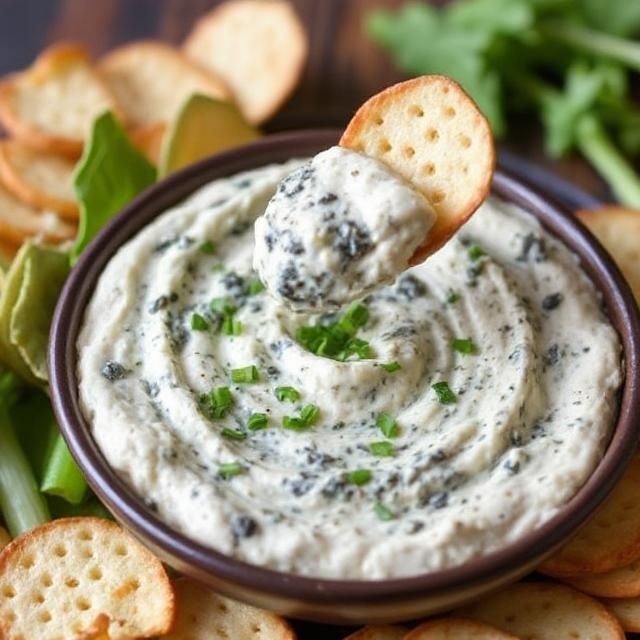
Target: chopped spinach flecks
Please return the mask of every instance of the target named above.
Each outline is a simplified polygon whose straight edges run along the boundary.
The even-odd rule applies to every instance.
[[[275,395],[278,400],[282,402],[287,401],[291,402],[295,402],[300,399],[300,392],[294,388],[290,386],[280,386],[275,388]]]
[[[387,441],[380,441],[376,442],[370,443],[369,448],[370,453],[375,456],[380,457],[390,457],[395,455],[395,449],[392,443]]]
[[[401,365],[396,361],[394,361],[387,363],[379,365],[388,373],[393,373],[401,369]]]
[[[258,277],[254,275],[247,279],[245,284],[246,290],[246,295],[251,296],[257,295],[265,290],[265,286]]]
[[[199,247],[199,251],[207,255],[214,255],[216,251],[216,245],[212,241],[208,240],[202,243]]]
[[[376,421],[376,425],[386,438],[393,438],[397,436],[399,432],[398,426],[396,420],[391,416],[385,413],[378,414]]]
[[[192,330],[197,331],[205,331],[209,328],[209,324],[205,317],[195,312],[191,317],[191,326]]]
[[[461,296],[458,292],[451,289],[449,289],[447,293],[446,302],[448,304],[453,304],[459,300],[460,300]]]
[[[482,247],[476,244],[468,246],[467,251],[469,258],[473,261],[477,261],[482,257],[486,256],[486,253]]]
[[[436,394],[438,401],[442,404],[453,404],[457,402],[457,397],[455,393],[450,389],[448,384],[445,380],[432,385],[432,388]]]
[[[478,351],[477,347],[471,338],[459,338],[453,340],[452,345],[453,350],[457,352],[462,354],[469,355],[476,354]]]
[[[361,486],[367,484],[371,479],[372,475],[370,470],[366,469],[357,469],[352,471],[347,474],[347,479],[349,483],[357,486]]]
[[[255,364],[240,368],[232,369],[230,373],[231,380],[235,383],[253,383],[259,381],[259,372]]]

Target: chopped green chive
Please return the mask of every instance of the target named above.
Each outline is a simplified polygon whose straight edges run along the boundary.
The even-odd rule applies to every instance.
[[[230,375],[232,382],[237,383],[251,383],[259,381],[259,371],[255,365],[250,365],[245,367],[240,368],[232,369]]]
[[[228,428],[224,428],[221,433],[223,437],[233,440],[240,441],[246,440],[247,434],[242,431],[236,429]]]
[[[455,339],[452,344],[453,349],[457,352],[464,354],[474,354],[478,352],[477,348],[475,344],[470,337],[465,339]]]
[[[450,389],[446,381],[442,381],[432,385],[432,388],[435,392],[437,396],[438,400],[441,404],[453,404],[457,402],[457,397],[455,393]]]
[[[486,253],[483,248],[478,245],[473,244],[469,246],[467,250],[469,257],[472,261],[475,261],[486,255]]]
[[[392,443],[387,441],[376,442],[370,443],[369,448],[371,454],[378,457],[389,457],[395,455],[395,451],[394,447]]]
[[[356,337],[357,330],[366,324],[370,313],[363,305],[355,303],[346,311],[340,319],[329,324],[322,324],[303,326],[299,327],[296,332],[296,340],[307,350],[317,355],[341,361],[345,361],[354,356],[360,359],[368,359],[374,355],[368,342]]]
[[[224,479],[229,479],[240,474],[244,473],[245,469],[241,464],[237,462],[227,463],[219,465],[218,470],[219,475]]]
[[[257,276],[252,276],[247,279],[245,287],[247,295],[251,296],[259,294],[265,290],[265,286],[260,280]]]
[[[216,247],[214,243],[210,241],[205,241],[199,246],[199,250],[203,253],[209,255],[213,255],[216,251]]]
[[[371,472],[367,469],[358,469],[348,473],[347,476],[348,482],[354,485],[359,486],[366,484],[370,481],[372,476]]]
[[[217,387],[206,394],[202,394],[199,399],[201,407],[210,419],[215,420],[224,418],[233,404],[233,398],[228,387]]]
[[[209,328],[209,324],[207,320],[200,314],[194,313],[191,318],[191,326],[192,330],[197,331],[205,331]]]
[[[225,315],[232,315],[237,311],[237,307],[226,297],[222,297],[218,298],[214,298],[209,302],[209,306],[212,311]]]
[[[316,405],[306,404],[300,411],[300,417],[284,416],[282,422],[282,426],[287,429],[298,431],[302,431],[305,430],[314,424],[318,418],[320,410]]]
[[[221,272],[225,270],[225,268],[224,264],[220,263],[219,263],[212,265],[211,270],[213,272]]]
[[[235,319],[231,316],[226,316],[223,321],[222,327],[221,329],[223,334],[229,336],[237,336],[242,334],[243,326],[240,321]]]
[[[446,301],[448,304],[452,304],[460,300],[461,296],[459,293],[451,289],[449,289],[447,293]]]
[[[376,424],[386,438],[395,438],[398,434],[398,426],[395,419],[389,415],[385,413],[380,413],[376,420]]]
[[[282,402],[285,401],[296,402],[300,397],[299,391],[294,388],[290,386],[280,386],[275,388],[275,395],[278,400]]]
[[[252,431],[260,430],[266,428],[268,421],[268,416],[263,413],[253,413],[249,418],[247,424],[248,429]]]
[[[377,502],[374,506],[374,511],[378,518],[382,521],[389,521],[395,519],[395,514],[390,509],[380,502]]]
[[[383,364],[381,366],[385,371],[389,373],[393,373],[401,369],[401,365],[396,361],[391,362]]]

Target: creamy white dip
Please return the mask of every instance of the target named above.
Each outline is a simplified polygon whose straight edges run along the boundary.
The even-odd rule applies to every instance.
[[[441,251],[361,302],[370,316],[356,335],[370,345],[372,358],[344,362],[315,355],[296,342],[296,330],[318,318],[289,312],[252,281],[253,221],[263,213],[279,182],[301,163],[295,162],[251,171],[211,183],[143,229],[112,258],[97,284],[78,342],[81,404],[97,442],[109,463],[162,520],[205,545],[255,564],[300,574],[335,578],[382,579],[450,567],[499,548],[548,520],[583,484],[599,460],[610,435],[621,379],[619,338],[601,311],[599,297],[572,253],[545,232],[530,215],[491,198]],[[311,403],[320,413],[302,431],[282,427],[284,416],[299,418],[301,408]],[[226,385],[234,400],[217,420],[207,393]],[[251,383],[231,383],[230,370],[255,365],[260,379]],[[274,389],[285,386],[300,392],[297,401],[278,400]],[[251,414],[268,415],[266,429],[248,429]],[[383,412],[395,423],[394,429],[376,424]],[[227,308],[215,301],[211,311],[209,301],[227,296]]]
[[[312,311],[335,309],[395,280],[397,276],[409,266],[409,259],[425,239],[435,220],[435,213],[426,199],[398,175],[393,173],[377,160],[341,147],[332,147],[298,168],[283,180],[255,227],[254,267],[270,293],[292,309]]]

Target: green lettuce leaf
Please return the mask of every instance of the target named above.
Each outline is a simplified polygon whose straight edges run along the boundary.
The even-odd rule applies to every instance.
[[[94,122],[90,138],[75,173],[74,180],[75,191],[80,204],[80,221],[76,242],[70,254],[70,262],[73,267],[82,251],[98,232],[111,218],[137,195],[156,180],[156,170],[146,157],[133,146],[122,127],[110,112],[106,112],[97,118]]]

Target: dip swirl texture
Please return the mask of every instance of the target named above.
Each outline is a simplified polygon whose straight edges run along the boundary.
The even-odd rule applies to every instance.
[[[370,318],[357,334],[371,344],[373,358],[342,362],[312,354],[295,341],[297,327],[314,323],[315,316],[291,313],[257,288],[252,289],[253,221],[263,213],[280,180],[301,163],[294,161],[251,171],[211,183],[143,229],[114,256],[103,273],[88,308],[78,344],[81,404],[93,433],[108,462],[161,519],[201,543],[254,564],[305,575],[336,578],[379,579],[411,575],[453,566],[501,547],[548,520],[583,484],[605,450],[617,408],[617,391],[621,381],[619,340],[600,308],[599,298],[571,252],[541,229],[531,215],[491,198],[444,249],[364,300]],[[202,407],[201,395],[223,386],[229,387],[234,403],[217,419]],[[301,431],[282,428],[283,416],[296,416],[306,403],[319,407],[318,421]],[[224,297],[236,307],[230,332],[208,302]],[[233,384],[230,371],[254,364],[259,380]],[[387,437],[377,422],[386,413],[398,425],[396,437]],[[277,399],[276,387],[296,388],[300,397],[295,402]],[[269,417],[266,428],[249,430],[249,417],[258,412]],[[369,482],[354,483],[353,471],[369,470]],[[372,443],[389,442],[374,455]]]

